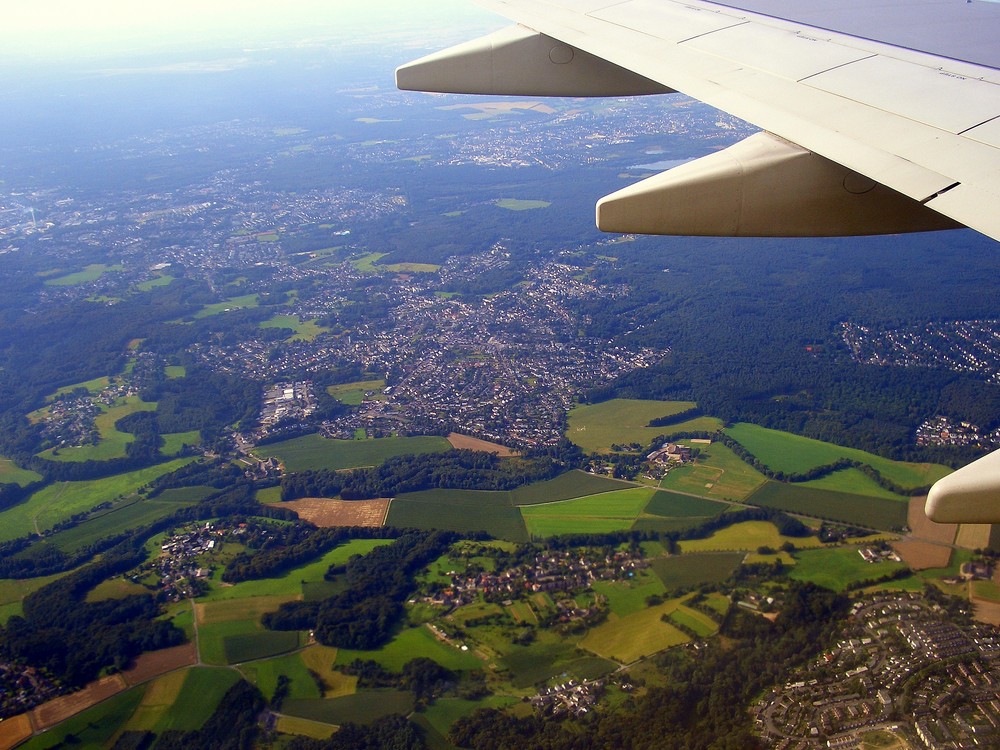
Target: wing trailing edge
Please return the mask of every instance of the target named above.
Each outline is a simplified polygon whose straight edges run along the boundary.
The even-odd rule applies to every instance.
[[[929,492],[925,506],[926,515],[933,521],[940,523],[1000,524],[1000,451],[996,451],[965,466],[936,482]]]

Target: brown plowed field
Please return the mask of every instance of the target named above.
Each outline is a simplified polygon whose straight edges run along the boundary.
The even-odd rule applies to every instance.
[[[497,454],[500,458],[517,456],[522,455],[508,447],[457,433],[450,433],[447,438],[448,442],[456,449],[464,449]]]
[[[929,520],[924,512],[924,505],[927,497],[912,497],[909,502],[908,513],[908,525],[911,530],[911,537],[925,541],[941,543],[950,545],[954,542],[958,526],[954,524],[940,524]]]
[[[996,626],[1000,625],[1000,603],[991,602],[979,599],[973,599],[973,604],[975,619]]]
[[[146,653],[139,656],[136,660],[135,666],[124,672],[123,677],[129,687],[136,685],[176,669],[197,664],[197,652],[193,642],[175,647]]]
[[[891,543],[892,547],[909,567],[915,570],[921,570],[931,568],[944,568],[950,564],[952,549],[948,546],[915,540],[904,540]]]
[[[9,750],[32,735],[33,730],[30,719],[29,714],[22,714],[17,716],[5,719],[0,724],[0,750]]]
[[[91,683],[81,691],[57,698],[37,706],[31,713],[33,723],[38,730],[47,729],[77,714],[126,689],[127,685],[121,674],[116,674]]]
[[[954,541],[958,528],[957,524],[938,524],[927,518],[924,512],[925,497],[910,498],[908,509],[908,525],[911,530],[910,536],[891,545],[907,565],[916,570],[945,567],[950,563],[952,549],[949,545]]]
[[[289,508],[297,513],[301,519],[309,521],[320,527],[352,526],[373,527],[381,527],[385,520],[391,500],[386,498],[369,500],[346,501],[320,498],[306,498],[282,503],[280,507]]]

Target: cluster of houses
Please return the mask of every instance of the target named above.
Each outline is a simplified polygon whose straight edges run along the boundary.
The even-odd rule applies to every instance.
[[[888,547],[883,548],[877,547],[859,547],[858,552],[864,561],[871,564],[884,561],[888,561],[901,562],[901,559],[895,551]]]
[[[7,717],[18,715],[51,698],[60,694],[63,690],[51,680],[44,676],[39,670],[12,662],[0,661],[0,721]]]
[[[527,699],[534,708],[546,715],[556,716],[571,715],[577,717],[582,717],[591,711],[603,692],[605,685],[604,680],[587,681],[581,683],[574,679],[551,687],[543,687],[536,696]]]

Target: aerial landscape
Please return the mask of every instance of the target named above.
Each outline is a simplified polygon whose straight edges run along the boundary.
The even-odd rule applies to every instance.
[[[98,51],[78,60],[0,53],[0,378],[0,750],[228,748],[899,748],[1000,746],[1000,532],[988,524],[933,524],[922,510],[931,484],[1000,445],[1000,317],[996,303],[997,243],[970,230],[848,239],[724,239],[601,234],[593,226],[593,203],[605,193],[738,142],[757,128],[682,95],[603,99],[487,98],[397,91],[391,75],[396,65],[504,22],[455,1],[426,18],[394,3],[351,3],[340,18],[274,25],[262,38],[222,37],[211,46]]]

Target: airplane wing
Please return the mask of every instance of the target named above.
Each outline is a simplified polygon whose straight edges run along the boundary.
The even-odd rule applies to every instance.
[[[682,92],[759,126],[763,131],[738,144],[617,191],[597,203],[597,224],[606,232],[733,236],[828,236],[890,233],[967,226],[1000,241],[1000,3],[981,0],[492,0],[476,0],[481,5],[517,22],[510,28],[402,66],[395,74],[400,89],[497,95],[614,96]],[[979,479],[936,486],[927,513],[940,521],[1000,522],[1000,458],[985,469],[974,464],[964,469]]]

